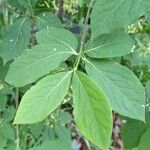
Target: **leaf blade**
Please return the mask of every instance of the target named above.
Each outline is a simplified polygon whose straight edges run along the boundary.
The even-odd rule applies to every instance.
[[[79,72],[73,76],[73,97],[74,109],[75,121],[81,133],[88,139],[93,143],[103,149],[108,149],[111,136],[112,124],[112,120],[111,109],[106,97],[103,93],[100,88],[98,88],[96,84],[89,78],[84,74],[80,72]],[[93,86],[94,90],[92,88]]]
[[[117,31],[110,34],[106,34],[99,36],[95,39],[87,43],[85,53],[87,53],[88,56],[95,58],[115,57],[122,56],[127,54],[132,50],[134,46],[134,42],[133,40],[128,34],[121,31]]]
[[[52,33],[56,32],[57,29],[53,30],[55,28],[50,28],[52,29],[46,30],[50,35],[50,37],[43,37],[45,33],[45,31],[44,31],[40,32],[40,40],[41,44],[36,46],[29,50],[26,50],[22,55],[18,56],[10,66],[8,73],[5,80],[9,83],[9,84],[14,85],[17,87],[21,87],[26,85],[32,83],[41,77],[47,74],[51,71],[59,67],[60,64],[67,59],[73,54],[76,54],[75,50],[73,49],[77,47],[77,43],[72,43],[72,40],[76,39],[72,34],[67,31],[63,29],[59,29],[59,33],[60,34],[56,33],[52,35],[50,34],[52,31]],[[62,42],[57,41],[57,39],[53,41],[53,37],[54,35],[54,39],[60,35],[61,31],[64,33],[71,35],[69,39],[67,41],[67,45],[65,40],[64,42],[62,38],[61,40]],[[46,43],[48,39],[50,43]]]
[[[47,150],[51,149],[64,150],[71,150],[71,143],[70,146],[67,142],[66,144],[66,141],[60,140],[50,140],[52,141],[45,142],[39,146],[34,147],[28,150]]]
[[[41,30],[45,28],[48,28],[54,26],[55,27],[62,28],[63,26],[63,25],[59,19],[58,18],[58,17],[53,14],[49,12],[43,12],[45,13],[41,13],[37,16],[36,17],[37,27],[40,31]]]
[[[25,94],[22,99],[16,114],[14,122],[16,124],[29,124],[38,122],[43,120],[53,111],[60,105],[63,99],[66,95],[68,90],[71,78],[71,71],[67,72],[64,72],[52,75],[50,75],[46,77],[41,80],[27,92]]]
[[[147,11],[146,10],[145,2],[142,0],[137,1],[135,0],[97,0],[92,11],[91,18],[91,24],[92,36],[95,37],[101,34],[108,33],[109,33],[117,29],[120,29],[125,26],[130,24],[139,19],[140,16],[145,15],[143,14]]]
[[[25,48],[26,50],[28,43],[29,45],[30,35],[31,25],[29,20],[27,19],[29,18],[19,18],[21,19],[17,19],[13,24],[8,31],[8,32],[4,38],[1,45],[1,53],[4,63],[5,63],[10,60],[22,53]],[[14,33],[15,31],[15,35]]]
[[[60,28],[58,28],[50,27],[50,28],[42,30],[36,34],[37,39],[40,44],[47,44],[47,40],[52,43],[55,42],[65,45],[69,49],[75,54],[77,54],[76,51],[76,50],[78,43],[77,38],[70,32],[64,29]]]
[[[144,150],[149,149],[150,145],[149,138],[150,140],[150,128],[147,128],[147,129],[141,138],[140,141],[138,149],[140,150]]]
[[[86,62],[86,70],[88,74],[92,78],[97,82],[99,86],[101,86],[104,91],[109,98],[110,101],[114,111],[115,111],[121,114],[121,115],[128,116],[128,117],[140,120],[145,121],[145,91],[143,87],[136,76],[130,71],[126,68],[115,62],[102,61],[100,62],[92,60]]]
[[[127,149],[131,149],[137,147],[138,147],[138,146],[140,139],[140,138],[144,131],[145,127],[144,123],[139,121],[133,120],[131,120],[124,124],[123,125],[121,128],[121,133],[124,144],[124,147]]]

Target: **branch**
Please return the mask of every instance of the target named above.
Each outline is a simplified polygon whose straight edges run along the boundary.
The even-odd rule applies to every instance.
[[[56,14],[59,18],[62,22],[63,21],[64,9],[63,10],[64,0],[59,0],[58,5],[58,12],[57,10]]]
[[[90,16],[91,10],[95,1],[96,0],[91,0],[90,4],[89,4],[86,16],[84,24],[82,37],[81,40],[81,48],[82,48],[85,42],[86,35],[88,30],[88,21]]]
[[[17,143],[16,149],[19,150],[19,149],[20,145],[19,147],[20,143],[20,136],[19,129],[19,125],[17,123],[16,128],[16,145]],[[16,96],[15,97],[16,109],[18,109],[19,103],[19,92],[17,88],[16,89]]]
[[[91,0],[89,5],[88,8],[84,23],[83,29],[83,33],[81,39],[81,43],[79,53],[79,55],[75,62],[74,66],[74,70],[77,70],[79,64],[82,57],[82,53],[83,47],[85,43],[85,40],[88,29],[88,23],[91,11],[92,8],[95,1],[96,0]]]

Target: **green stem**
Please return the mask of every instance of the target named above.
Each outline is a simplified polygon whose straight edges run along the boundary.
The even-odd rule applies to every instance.
[[[90,4],[89,4],[86,16],[84,24],[83,32],[81,40],[81,47],[80,49],[81,51],[85,42],[85,39],[87,34],[88,28],[88,21],[90,16],[91,10],[95,1],[96,0],[91,0]]]
[[[59,0],[58,3],[58,11],[56,11],[56,15],[58,16],[61,21],[63,21],[64,11],[63,7],[64,3],[64,0]]]
[[[76,60],[74,66],[74,71],[76,71],[80,62],[81,58],[81,57],[80,53]]]
[[[141,42],[137,36],[134,37],[134,38],[138,45],[142,48],[146,48],[142,42]]]
[[[86,16],[84,23],[83,32],[81,39],[80,47],[79,54],[75,62],[74,66],[74,70],[76,71],[80,62],[80,61],[82,57],[82,53],[85,42],[86,34],[87,36],[88,26],[88,21],[90,16],[91,10],[95,0],[91,0],[89,5],[88,8]]]
[[[20,135],[19,130],[19,126],[17,123],[16,128],[16,150],[19,150],[20,149],[20,145],[19,147],[20,143]],[[18,109],[19,103],[19,93],[17,87],[16,89],[16,96],[15,97],[16,109]]]
[[[8,19],[8,10],[5,6],[3,9],[3,17],[5,29],[7,32],[9,22]]]

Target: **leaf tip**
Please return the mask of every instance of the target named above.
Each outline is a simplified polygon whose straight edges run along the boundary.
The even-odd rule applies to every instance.
[[[13,126],[17,124],[15,120],[14,120],[12,124]]]

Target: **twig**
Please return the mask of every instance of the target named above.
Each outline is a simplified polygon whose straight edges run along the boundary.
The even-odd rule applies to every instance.
[[[83,45],[84,45],[87,32],[88,28],[88,23],[91,11],[92,8],[95,1],[96,0],[91,0],[90,4],[89,4],[86,16],[84,24],[82,37],[81,40],[81,47],[83,47]]]
[[[146,48],[144,45],[137,36],[134,36],[135,41],[136,41],[138,46],[141,48]]]
[[[74,70],[77,70],[77,68],[81,59],[82,55],[83,45],[84,47],[86,35],[88,30],[88,23],[91,11],[92,8],[95,1],[96,0],[91,0],[89,5],[88,8],[84,23],[83,29],[83,33],[81,39],[81,43],[79,53],[79,57],[76,59],[74,67]]]
[[[9,22],[8,15],[8,11],[7,7],[3,7],[3,18],[5,29],[7,32]]]
[[[59,0],[58,5],[58,12],[57,10],[56,14],[59,18],[62,22],[63,21],[64,9],[63,10],[64,0]]]
[[[16,150],[19,150],[20,145],[19,147],[20,143],[20,137],[19,130],[19,126],[20,125],[16,124],[16,141],[17,147],[16,145]],[[16,109],[18,109],[19,103],[19,93],[17,87],[16,89],[16,98],[15,96]]]

